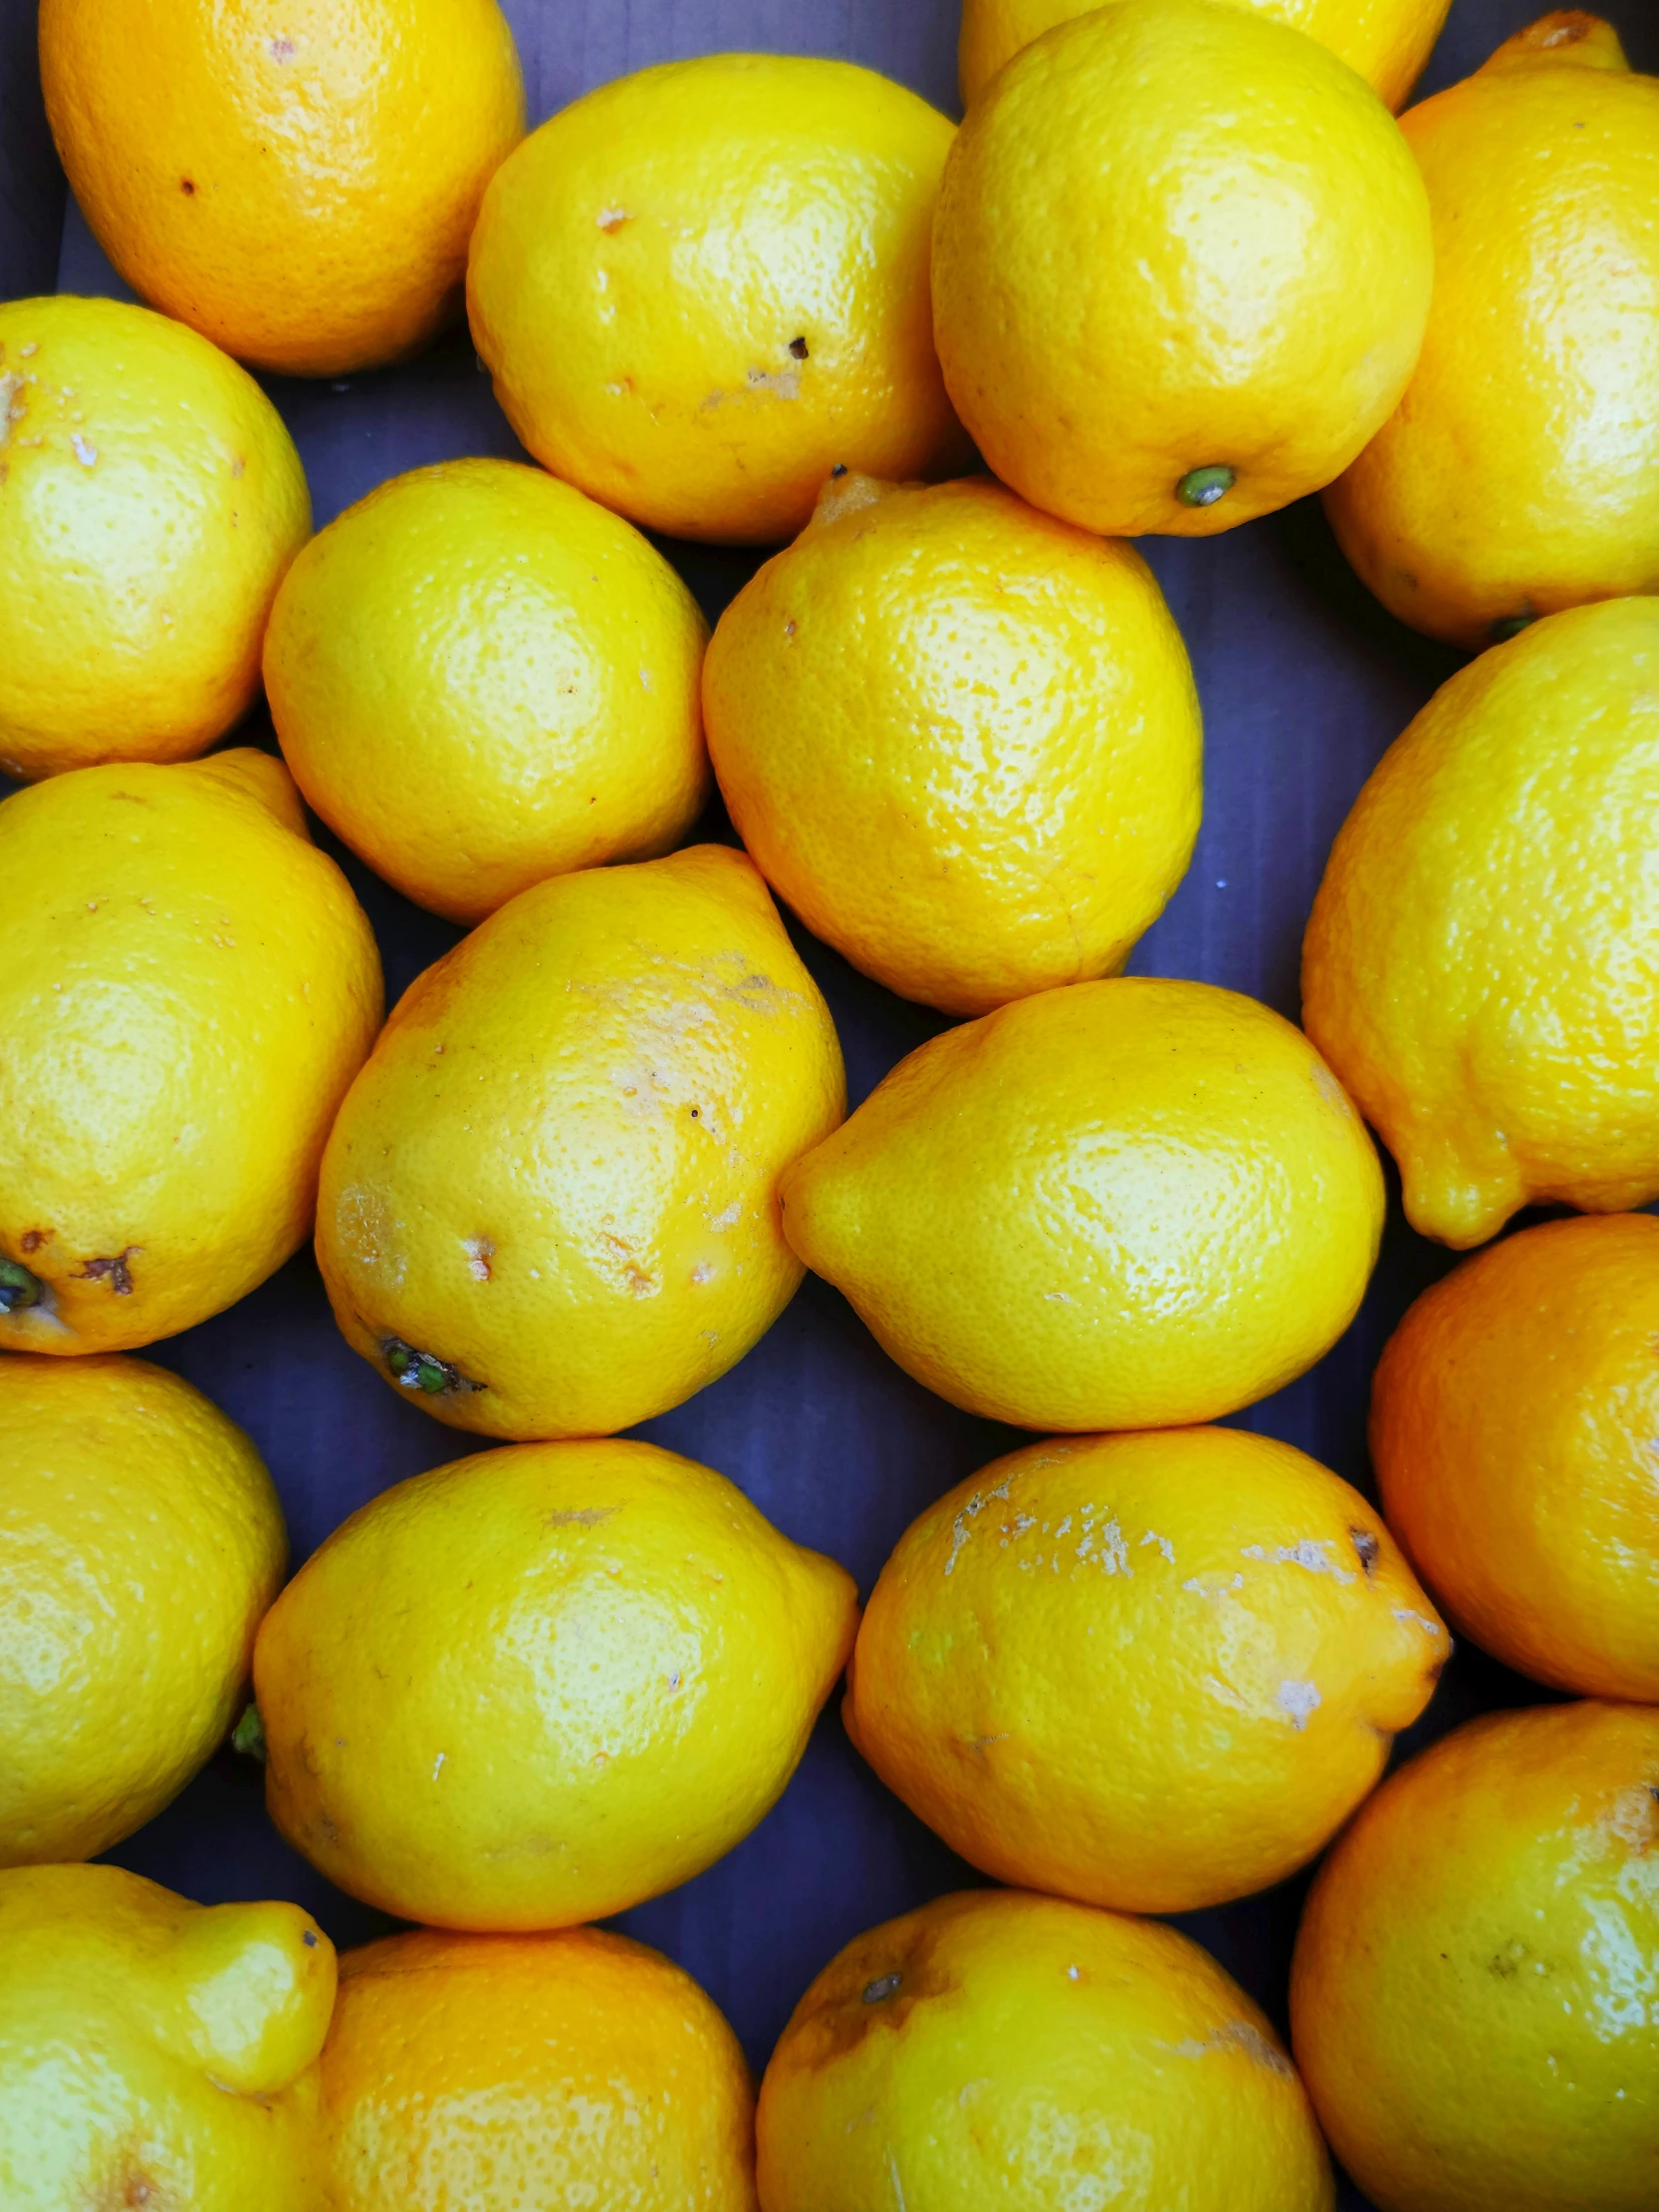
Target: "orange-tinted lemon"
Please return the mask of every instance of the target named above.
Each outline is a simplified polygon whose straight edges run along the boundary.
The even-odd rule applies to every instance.
[[[857,1937],[822,1972],[797,2007],[765,2073],[757,2118],[762,2212],[846,2212],[905,2207],[914,2212],[1056,2212],[1073,2206],[1151,2212],[1328,2212],[1335,2198],[1329,2164],[1302,2085],[1262,2012],[1202,1948],[1171,1928],[1024,1893],[988,1891],[945,1898]]]
[[[716,2006],[687,1974],[653,1949],[597,1929],[517,1937],[416,1931],[345,1953],[339,1961],[339,1992],[321,2062],[327,2212],[529,2212],[586,2206],[657,2212],[754,2212],[753,2086],[737,2040]]]
[[[1190,1911],[1270,1886],[1313,1857],[1381,1777],[1393,1733],[1417,1718],[1448,1655],[1449,1640],[1380,1517],[1356,1490],[1290,1445],[1236,1430],[1204,1427],[1039,1442],[992,1463],[929,1507],[906,1531],[876,1583],[858,1635],[844,1714],[849,1735],[880,1775],[959,1855],[1004,1881],[1104,1906],[1151,1912]]]
[[[1377,1374],[1372,1409],[1372,1452],[1389,1524],[1460,1630],[1513,1667],[1559,1688],[1659,1703],[1659,1222],[1645,1214],[1550,1223],[1521,1232],[1466,1262],[1415,1302],[1389,1344]]]
[[[1507,41],[1476,74],[1408,111],[1401,125],[1428,187],[1436,253],[1433,301],[1421,357],[1398,408],[1325,499],[1339,542],[1367,584],[1397,617],[1428,633],[1476,649],[1540,614],[1615,595],[1659,592],[1659,79],[1631,74],[1609,24],[1571,10],[1547,16]]]
[[[419,903],[471,924],[532,883],[574,868],[657,855],[679,841],[699,815],[710,787],[697,692],[707,630],[692,594],[664,558],[627,523],[538,469],[495,459],[458,459],[394,477],[336,519],[306,548],[277,597],[265,647],[266,687],[284,756],[310,806],[382,876]]]
[[[1293,1964],[1291,2003],[1295,2051],[1332,2147],[1379,2212],[1650,2212],[1659,2175],[1659,1713],[1648,1707],[1584,1703],[1488,1716],[1465,1726],[1399,1771],[1362,1808],[1319,1874],[1308,1902]]]
[[[652,67],[591,92],[545,123],[501,170],[486,196],[469,259],[468,303],[474,338],[521,442],[552,471],[639,523],[683,537],[777,543],[800,530],[834,465],[902,479],[961,453],[960,435],[941,382],[930,330],[929,237],[952,126],[908,90],[845,62],[783,55],[717,54]]]
[[[1367,80],[1389,107],[1397,110],[1424,65],[1447,13],[1448,0],[1247,0],[1261,12],[1301,30],[1327,46]],[[1090,10],[1099,0],[963,0],[959,53],[960,86],[964,106],[972,102],[1002,65],[1050,27]]]
[[[263,369],[329,376],[399,358],[421,347],[459,307],[467,244],[486,182],[523,133],[523,92],[511,31],[492,0],[43,0],[39,16],[42,77],[53,134],[80,207],[116,269],[146,299]]]
[[[843,1126],[784,1174],[785,1231],[801,1258],[844,1293],[891,1358],[941,1395],[980,1414],[1042,1429],[1138,1428],[1202,1421],[1268,1393],[1317,1361],[1352,1321],[1376,1258],[1382,1220],[1382,1181],[1374,1149],[1349,1098],[1302,1034],[1262,1004],[1207,984],[1132,977],[1042,992],[936,1037],[902,1060]]]
[[[1371,88],[1322,44],[1252,9],[1205,0],[1122,0],[1054,27],[1012,59],[970,109],[946,165],[934,237],[934,327],[947,390],[992,470],[1031,503],[1103,535],[1211,534],[1278,508],[1336,478],[1393,411],[1417,359],[1433,275],[1427,194],[1399,129]]]
[[[1133,548],[1058,523],[983,477],[930,488],[889,486],[849,475],[829,486],[812,527],[747,585],[722,616],[704,673],[709,746],[731,816],[766,877],[815,932],[900,995],[972,1015],[1040,989],[1115,972],[1183,874],[1199,825],[1202,754],[1200,715],[1185,648],[1153,576]]]
[[[1659,838],[1659,598],[1634,598],[1563,611],[1486,653],[1447,681],[1377,766],[1337,838],[1310,918],[1302,963],[1305,1026],[1399,1163],[1406,1214],[1417,1231],[1459,1248],[1484,1242],[1522,1205],[1557,1201],[1597,1213],[1632,1209],[1659,1195],[1659,881],[1651,859]]]
[[[0,303],[0,772],[21,781],[114,760],[175,761],[201,753],[244,715],[259,691],[261,642],[277,583],[310,530],[310,503],[300,459],[276,408],[248,372],[194,331],[141,307],[110,299],[55,296]]]

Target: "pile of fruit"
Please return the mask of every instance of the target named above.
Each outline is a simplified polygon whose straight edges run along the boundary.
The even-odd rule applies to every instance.
[[[583,96],[528,136],[514,42],[493,0],[40,0],[41,74],[57,149],[93,234],[142,304],[65,294],[0,303],[0,765],[19,787],[0,806],[0,2203],[7,2212],[1330,2212],[1336,2157],[1381,2212],[1652,2212],[1659,2203],[1659,92],[1594,16],[1549,14],[1397,122],[1445,0],[965,0],[962,125],[849,63],[731,53],[652,67]],[[1132,536],[1215,534],[1316,491],[1355,571],[1396,617],[1470,655],[1382,759],[1334,844],[1304,943],[1304,1027],[1214,984],[1122,973],[1186,871],[1201,821],[1202,719],[1184,641]],[[814,1270],[901,1369],[950,1404],[1032,1436],[926,1507],[866,1593],[710,1467],[624,1432],[688,1400],[755,1348]],[[860,1935],[804,1992],[758,2087],[713,2000],[664,1955],[596,1926],[710,1868],[777,1804],[842,1676],[846,1734],[884,1784],[987,1882]],[[311,1240],[340,1332],[391,1392],[495,1444],[392,1486],[336,1528],[291,1577],[277,1493],[249,1437],[187,1381],[131,1354],[223,1313]],[[411,356],[462,311],[524,452],[397,474],[314,535],[304,470],[260,372],[335,379]],[[337,1888],[411,1928],[342,1954],[295,1904],[196,1905],[99,1858],[167,1806],[235,1732],[280,1834]],[[1221,1422],[1311,1370],[1351,1327],[1378,1261],[1386,1192],[1378,1133],[1416,1233],[1472,1255],[1417,1299],[1375,1375],[1372,1499],[1295,1447]],[[848,1112],[840,1040],[774,898],[865,976],[950,1020]],[[1157,1919],[1257,1894],[1320,1859],[1295,1945],[1288,2040],[1205,1949]],[[386,1011],[374,932],[311,818],[390,886],[468,932]],[[1449,1628],[1559,1696],[1462,1726],[1383,1777],[1451,1653]],[[714,627],[647,532],[775,550]],[[280,753],[227,739],[264,691]]]

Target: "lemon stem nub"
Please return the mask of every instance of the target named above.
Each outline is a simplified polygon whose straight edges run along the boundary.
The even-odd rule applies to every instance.
[[[1507,642],[1519,635],[1538,618],[1533,611],[1524,611],[1512,616],[1495,620],[1490,624],[1489,635],[1493,643]]]
[[[257,1703],[250,1703],[239,1720],[231,1736],[232,1749],[238,1754],[265,1764],[267,1757],[267,1743],[261,1715]]]
[[[41,1281],[30,1271],[19,1263],[6,1259],[0,1259],[0,1315],[28,1309],[39,1303],[43,1289]]]
[[[463,1376],[455,1367],[431,1354],[420,1351],[395,1337],[383,1340],[381,1349],[391,1374],[401,1386],[434,1395],[473,1391],[481,1386]]]
[[[1181,479],[1176,488],[1178,498],[1183,504],[1194,507],[1209,507],[1221,499],[1232,487],[1236,480],[1235,470],[1226,464],[1211,464],[1191,470]]]

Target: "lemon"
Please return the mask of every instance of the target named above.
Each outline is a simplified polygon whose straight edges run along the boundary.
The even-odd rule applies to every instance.
[[[266,685],[284,758],[311,807],[382,876],[414,901],[471,924],[530,884],[567,869],[658,854],[678,842],[700,814],[710,784],[697,694],[707,628],[691,594],[667,562],[628,524],[541,471],[500,460],[463,458],[394,477],[336,519],[304,551],[277,598],[265,648]]]
[[[893,991],[955,1012],[977,1014],[1035,990],[1115,972],[1182,876],[1200,824],[1201,716],[1185,650],[1156,583],[1135,550],[1056,522],[984,478],[908,489],[849,475],[830,485],[809,530],[743,589],[721,618],[704,675],[709,742],[731,818],[767,878],[813,930]]]
[[[468,264],[468,303],[474,337],[511,425],[534,457],[608,506],[653,529],[714,541],[777,542],[800,530],[835,464],[893,478],[922,473],[962,450],[934,356],[927,268],[933,212],[953,127],[909,91],[848,63],[782,55],[720,54],[659,65],[590,92],[542,126],[501,169],[485,197]]]
[[[783,1312],[803,1272],[778,1223],[778,1175],[841,1119],[843,1065],[830,1016],[751,863],[725,846],[699,846],[657,861],[555,877],[510,901],[409,988],[340,1111],[323,1160],[317,1255],[342,1333],[390,1381],[455,1426],[520,1438],[611,1432],[670,1408],[728,1370]]]
[[[755,2212],[752,2080],[736,2037],[712,2000],[670,1959],[622,1936],[587,1928],[517,1937],[417,1930],[347,1952],[339,1960],[339,1994],[321,2063],[329,2212],[526,2212],[530,2208],[636,2206],[654,2212]]]
[[[226,1735],[249,1674],[255,1631],[279,1582],[287,1543],[271,1479],[247,1436],[187,1382],[149,1364],[117,1357],[62,1361],[17,1355],[0,1363],[0,1865],[90,1858],[110,1848],[168,1804]]]
[[[780,1796],[852,1643],[857,1610],[851,1577],[830,1559],[792,1544],[714,1470],[642,1442],[603,1440],[519,1446],[455,1462],[395,1486],[351,1517],[306,1563],[266,1618],[256,1650],[256,1686],[267,1746],[268,1805],[279,1830],[338,1886],[403,1918],[473,1930],[535,1930],[603,1918],[689,1879],[740,1841]]]
[[[1659,80],[1630,73],[1612,27],[1579,10],[1548,14],[1504,43],[1475,74],[1406,113],[1401,126],[1427,184],[1436,246],[1434,296],[1421,358],[1399,407],[1325,498],[1337,539],[1369,587],[1405,623],[1473,649],[1508,635],[1530,618],[1589,600],[1659,590]]]
[[[0,930],[0,1349],[60,1354],[133,1349],[197,1324],[265,1281],[311,1233],[316,1168],[336,1106],[367,1051],[381,1013],[381,974],[371,931],[336,865],[310,845],[291,779],[269,755],[239,749],[196,764],[93,767],[16,794],[0,806],[0,875],[8,889]]]
[[[1321,41],[1368,81],[1390,108],[1398,109],[1427,59],[1448,11],[1448,0],[1247,0],[1248,5]],[[1091,0],[963,0],[959,56],[963,105],[971,103],[1008,59],[1057,23],[1090,11]]]
[[[1659,834],[1659,597],[1580,607],[1544,619],[1453,675],[1382,758],[1336,839],[1309,923],[1302,968],[1306,1027],[1399,1162],[1406,1215],[1421,1233],[1460,1248],[1485,1241],[1522,1205],[1555,1201],[1598,1213],[1631,1209],[1659,1195],[1659,894],[1650,859]]]
[[[123,1870],[102,1865],[0,1870],[0,2197],[9,2212],[315,2212],[319,2179],[317,2066],[336,1985],[333,1948],[307,1914],[286,1903],[236,1904],[204,1909]]]
[[[1198,1428],[1039,1442],[996,1461],[934,1503],[906,1531],[875,1585],[858,1635],[844,1714],[849,1736],[890,1787],[960,1855],[1003,1881],[1100,1905],[1149,1912],[1187,1912],[1266,1888],[1312,1858],[1381,1778],[1393,1734],[1418,1716],[1449,1653],[1448,1638],[1380,1517],[1353,1488],[1288,1444],[1225,1428]]]
[[[1293,1962],[1291,2008],[1296,2052],[1332,2146],[1380,2212],[1648,2212],[1659,2172],[1659,2015],[1651,1999],[1659,1968],[1659,1714],[1650,1707],[1582,1703],[1486,1716],[1461,1728],[1395,1774],[1362,1809],[1325,1864],[1309,1897]]]
[[[1428,309],[1432,263],[1427,195],[1401,134],[1375,93],[1325,46],[1251,9],[1204,0],[1124,0],[1054,27],[1011,61],[969,111],[946,167],[935,234],[933,279],[936,333],[946,388],[992,470],[1031,503],[1100,534],[1211,534],[1278,508],[1336,478],[1391,413],[1416,362]]]
[[[523,90],[510,28],[493,0],[44,0],[40,12],[41,74],[51,128],[80,208],[119,274],[150,300],[262,368],[299,375],[334,375],[401,357],[423,345],[457,309],[469,235],[487,179],[524,132]]]
[[[798,2005],[765,2073],[757,2117],[762,2212],[843,2212],[851,2206],[946,2212],[994,2204],[1003,2212],[1094,2206],[1136,2212],[1331,2212],[1333,2176],[1302,2085],[1263,2014],[1202,1948],[1170,1928],[1015,1891],[949,1896],[855,1938],[820,1975]]]
[[[784,1176],[785,1230],[801,1258],[844,1293],[888,1354],[930,1388],[971,1411],[1033,1427],[1079,1429],[1161,1426],[1208,1419],[1276,1389],[1319,1359],[1352,1320],[1378,1254],[1383,1191],[1376,1154],[1351,1102],[1304,1036],[1264,1005],[1211,985],[1136,978],[1101,981],[1040,993],[934,1038],[902,1060],[841,1128]]]
[[[202,752],[244,715],[259,691],[261,638],[279,579],[310,531],[309,497],[299,458],[276,408],[249,374],[198,334],[147,309],[113,300],[64,296],[0,302],[0,771],[22,781],[111,760],[177,761]]]

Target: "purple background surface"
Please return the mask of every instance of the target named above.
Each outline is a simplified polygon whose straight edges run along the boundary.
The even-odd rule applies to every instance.
[[[1133,957],[1130,971],[1204,978],[1255,994],[1295,1018],[1301,932],[1333,836],[1372,765],[1460,657],[1393,624],[1356,583],[1312,501],[1210,541],[1142,540],[1192,652],[1206,717],[1206,819],[1189,876]],[[838,1295],[811,1276],[789,1311],[740,1367],[689,1403],[635,1431],[721,1468],[791,1535],[836,1555],[867,1589],[899,1533],[926,1502],[1023,1436],[945,1406],[887,1362]],[[704,1876],[615,1924],[680,1959],[725,2007],[758,2069],[811,1976],[856,1932],[976,1877],[889,1796],[852,1752],[831,1709],[783,1801],[747,1842]],[[232,1311],[149,1352],[202,1387],[253,1433],[281,1490],[295,1564],[348,1512],[393,1481],[458,1455],[469,1443],[391,1391],[337,1337],[308,1252]],[[957,0],[508,0],[535,122],[587,87],[661,58],[743,48],[839,56],[885,71],[954,115]],[[462,331],[413,364],[332,384],[270,380],[304,458],[319,526],[385,477],[429,460],[480,452],[521,457]],[[277,1895],[303,1902],[339,1944],[359,1941],[393,1925],[330,1888],[268,1825],[259,1771],[225,1752],[171,1808],[110,1857],[205,1902]],[[41,115],[34,61],[34,0],[0,0],[0,298],[53,288],[124,294],[65,192]],[[1351,1332],[1313,1374],[1235,1420],[1298,1444],[1365,1487],[1368,1380],[1382,1342],[1409,1300],[1451,1262],[1405,1229],[1394,1201],[1379,1274]],[[945,1019],[885,994],[797,926],[795,937],[830,1000],[846,1054],[852,1102]],[[1181,1919],[1284,2024],[1286,1973],[1306,1876],[1242,1904]],[[460,932],[399,898],[316,826],[373,918],[392,998]],[[1424,1719],[1396,1748],[1403,1756],[1475,1711],[1547,1696],[1465,1645],[1452,1662]],[[1420,89],[1428,92],[1469,73],[1499,40],[1543,10],[1534,0],[1457,0]],[[762,556],[667,545],[713,619]],[[1636,66],[1659,71],[1659,10],[1652,0],[1612,0],[1607,7]],[[275,746],[263,715],[237,738]],[[699,833],[731,836],[717,807]]]

